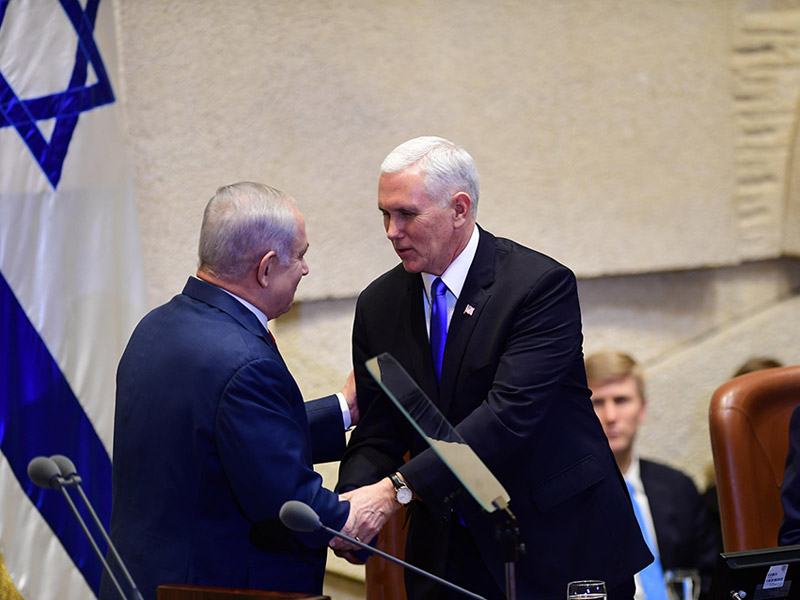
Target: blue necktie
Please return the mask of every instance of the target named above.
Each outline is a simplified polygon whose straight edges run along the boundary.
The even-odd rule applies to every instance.
[[[447,331],[447,301],[446,294],[447,288],[439,276],[432,281],[431,290],[431,297],[430,340],[432,356],[437,377],[437,381],[441,379],[441,374],[444,350],[446,341]]]
[[[654,557],[654,561],[638,573],[647,600],[667,600],[666,585],[663,576],[663,572],[659,557],[658,550],[655,546],[650,538],[641,509],[635,498],[633,486],[626,480],[635,515],[645,541],[647,545]]]

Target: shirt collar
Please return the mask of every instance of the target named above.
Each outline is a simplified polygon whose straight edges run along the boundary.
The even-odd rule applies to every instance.
[[[218,288],[234,298],[238,301],[255,315],[266,331],[269,331],[268,324],[268,318],[265,313],[246,300],[222,287]]]
[[[638,454],[634,453],[630,464],[624,476],[625,480],[628,481],[637,493],[644,493],[644,487],[641,479],[640,464],[640,460]]]
[[[470,238],[466,246],[440,277],[450,291],[457,299],[460,295],[470,268],[476,254],[479,240],[479,230],[477,225],[473,224],[473,230]],[[428,273],[422,273],[423,280],[426,296],[430,298],[430,292],[433,280],[439,276]]]

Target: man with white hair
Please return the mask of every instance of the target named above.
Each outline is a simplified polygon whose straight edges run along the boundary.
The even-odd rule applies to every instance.
[[[402,263],[367,286],[357,301],[353,334],[353,354],[361,418],[340,466],[339,490],[367,486],[344,494],[351,499],[371,494],[376,518],[359,522],[355,529],[362,540],[371,539],[412,491],[406,557],[410,562],[489,599],[506,598],[504,561],[490,520],[411,426],[398,414],[365,369],[364,361],[387,351],[407,371],[508,491],[526,552],[519,556],[516,585],[521,598],[556,598],[565,595],[568,581],[599,578],[607,582],[610,600],[633,598],[633,575],[652,559],[639,531],[625,487],[588,397],[582,354],[582,328],[575,278],[570,270],[549,257],[481,229],[476,222],[479,182],[473,158],[462,148],[440,137],[421,137],[400,145],[387,156],[380,169],[378,204],[386,234]],[[407,571],[406,586],[409,599],[450,598],[451,592]],[[342,554],[351,549],[336,539],[331,544]]]

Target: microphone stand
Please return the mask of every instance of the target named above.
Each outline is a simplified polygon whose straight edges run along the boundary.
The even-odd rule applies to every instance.
[[[83,501],[125,575],[130,585],[134,600],[143,600],[143,597],[111,540],[88,498],[80,485],[82,481],[70,459],[62,455],[56,455],[49,458],[42,456],[36,457],[29,462],[28,469],[28,475],[32,482],[39,487],[59,489],[62,493],[109,577],[123,600],[128,600],[118,580],[109,565],[66,488],[71,487],[76,487]]]
[[[83,490],[81,484],[81,478],[75,473],[71,473],[68,478],[61,478],[62,488],[61,488],[72,506],[72,502],[63,486],[75,487],[89,511],[97,527],[101,532],[117,563],[122,570],[131,588],[135,600],[143,600],[142,596],[127,568],[96,513]],[[107,571],[122,595],[119,584],[105,561],[101,559],[106,567]],[[85,526],[81,520],[84,530],[88,534]],[[93,539],[92,544],[96,546]]]
[[[320,522],[319,527],[330,534],[343,539],[370,552],[374,553],[418,574],[431,579],[442,585],[450,588],[476,600],[486,600],[485,598],[458,586],[435,575],[397,558],[387,553],[329,527]]]
[[[525,552],[524,544],[519,542],[519,531],[515,515],[514,515],[507,506],[503,509],[497,511],[500,520],[495,524],[495,537],[498,542],[505,565],[506,591],[507,600],[516,600],[517,596],[516,583],[516,563],[520,554]]]
[[[85,522],[81,516],[77,508],[66,489],[67,484],[62,476],[53,477],[53,481],[65,498],[97,555],[120,595],[123,600],[127,599],[119,582],[111,570],[110,567],[90,532]]]
[[[311,532],[321,529],[333,536],[341,538],[358,547],[380,556],[403,567],[476,600],[486,600],[485,598],[458,586],[435,575],[417,567],[369,545],[355,538],[342,533],[323,524],[316,512],[309,506],[301,501],[289,500],[282,505],[279,515],[281,522],[290,530],[298,532]]]

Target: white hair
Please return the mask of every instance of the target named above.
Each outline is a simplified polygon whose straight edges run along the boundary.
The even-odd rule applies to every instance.
[[[391,151],[381,165],[380,174],[397,173],[416,166],[425,174],[424,183],[427,195],[443,206],[458,192],[465,192],[471,199],[470,213],[474,219],[476,215],[479,196],[479,176],[473,159],[469,153],[459,146],[443,138],[432,136],[422,136],[404,142]]]

